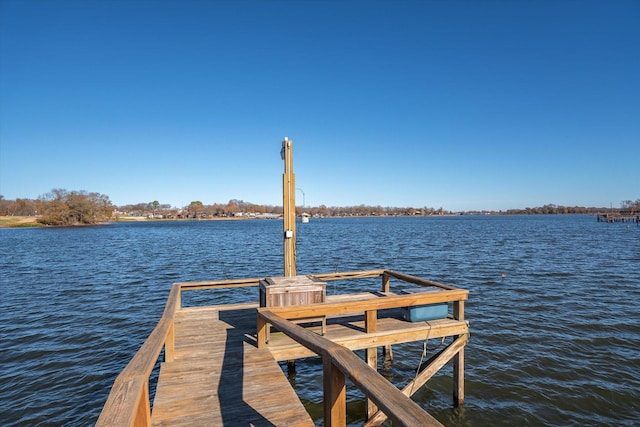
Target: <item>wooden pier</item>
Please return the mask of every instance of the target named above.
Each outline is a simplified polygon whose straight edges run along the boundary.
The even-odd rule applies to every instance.
[[[327,296],[325,303],[261,308],[257,302],[253,303],[180,308],[181,293],[187,291],[253,286],[258,287],[260,279],[250,279],[179,283],[173,285],[163,316],[147,340],[115,381],[110,394],[96,425],[184,426],[189,425],[314,426],[313,422],[282,371],[277,361],[319,356],[323,361],[321,373],[324,379],[324,425],[331,426],[346,425],[346,379],[360,389],[368,400],[367,426],[380,425],[388,416],[395,425],[408,426],[441,425],[409,397],[449,361],[453,361],[453,400],[456,405],[464,401],[464,350],[469,334],[468,324],[464,319],[464,304],[469,291],[389,270],[370,271],[318,274],[313,277],[321,281],[381,278],[381,286],[366,292],[350,295]],[[450,336],[451,342],[425,364],[417,377],[401,391],[377,372],[377,349],[400,343]],[[419,307],[435,303],[448,303],[451,310],[446,318],[417,322],[402,320],[402,307]],[[406,286],[428,287],[435,291],[403,294],[394,292],[391,285],[392,280]],[[163,356],[154,399],[150,402],[149,379],[158,358]],[[365,361],[352,351],[365,349]],[[316,319],[326,319],[326,327],[321,322]]]
[[[282,371],[267,349],[258,349],[247,334],[251,329],[256,303],[249,306],[210,307],[180,310],[175,319],[175,360],[171,362],[162,364],[154,402],[151,423],[155,426],[234,425],[240,420],[246,425],[313,426],[313,422],[284,376]]]
[[[604,222],[611,223],[620,222],[624,223],[626,222],[635,223],[640,225],[640,214],[629,212],[620,212],[618,213],[611,213],[597,214],[597,222]]]
[[[292,141],[285,137],[280,154],[285,163],[283,178],[283,207],[284,277],[177,283],[172,286],[163,315],[147,340],[116,379],[96,425],[101,426],[238,426],[313,426],[314,423],[279,366],[278,361],[312,357],[322,357],[324,426],[346,426],[346,379],[358,387],[367,398],[367,426],[378,426],[388,418],[397,426],[437,426],[441,424],[409,398],[450,360],[453,366],[453,403],[458,406],[464,402],[464,352],[470,329],[464,318],[464,304],[469,291],[389,270],[374,270],[300,276],[296,273],[295,178],[292,169]],[[433,338],[450,338],[450,343],[422,364],[414,379],[400,391],[377,372],[378,349],[383,348],[391,355],[391,345],[415,341],[425,342]],[[226,288],[228,292],[238,287],[256,287],[256,303],[181,308],[181,292]],[[326,281],[367,279],[369,287],[373,278],[381,279],[381,286],[368,290],[359,286],[361,294],[326,296]],[[154,400],[150,400],[149,383],[152,371],[163,355]],[[414,289],[402,293],[391,287],[391,280]],[[362,349],[366,352],[363,360],[353,352]]]

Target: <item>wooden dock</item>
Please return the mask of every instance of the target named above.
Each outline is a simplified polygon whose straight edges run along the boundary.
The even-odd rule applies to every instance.
[[[363,391],[368,400],[368,425],[378,425],[388,417],[397,425],[410,426],[441,425],[409,398],[448,361],[454,361],[454,404],[461,404],[464,398],[464,347],[468,338],[468,324],[464,319],[464,301],[467,297],[467,291],[391,271],[373,271],[316,275],[324,280],[382,277],[382,290],[349,295],[328,296],[323,304],[282,307],[259,307],[256,303],[180,308],[180,293],[191,290],[258,285],[260,279],[251,279],[174,284],[164,314],[157,327],[116,381],[98,421],[97,426],[126,425],[160,426],[225,425],[270,426],[314,426],[313,421],[286,378],[278,361],[318,356],[323,358],[323,367],[318,374],[324,377],[325,425],[344,425],[346,421],[346,378]],[[452,342],[433,358],[406,388],[400,391],[377,373],[377,350],[394,344],[443,337],[452,337]],[[448,317],[424,322],[408,322],[402,318],[401,307],[446,302],[452,303],[453,311]],[[436,286],[439,292],[397,295],[389,289],[391,277],[423,286]],[[153,403],[149,399],[149,376],[163,348],[164,353]],[[326,327],[319,321],[300,326],[292,321],[319,318],[326,320]],[[359,349],[367,349],[364,361],[352,352]],[[269,336],[266,332],[267,328],[277,328]]]
[[[267,349],[258,349],[250,336],[251,328],[255,329],[255,314],[257,303],[251,308],[216,307],[184,309],[178,313],[175,322],[175,354],[173,362],[162,364],[151,418],[152,426],[237,425],[314,426],[313,422],[284,375],[279,365]]]
[[[625,223],[626,222],[636,223],[636,224],[640,225],[640,214],[635,213],[631,212],[620,212],[618,213],[611,213],[597,214],[597,221],[600,222],[612,223],[619,222]]]

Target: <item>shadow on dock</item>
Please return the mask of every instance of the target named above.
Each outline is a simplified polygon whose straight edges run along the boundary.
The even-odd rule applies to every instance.
[[[255,309],[242,309],[244,310],[223,311],[219,313],[220,320],[226,323],[231,327],[226,330],[227,334],[225,342],[225,348],[217,394],[220,402],[220,411],[223,425],[228,425],[266,427],[276,426],[261,414],[244,400],[245,393],[251,393],[244,388],[252,386],[245,381],[246,369],[256,369],[258,366],[245,365],[245,345],[255,347],[255,343],[251,343],[245,335],[241,319],[246,318],[255,318]]]

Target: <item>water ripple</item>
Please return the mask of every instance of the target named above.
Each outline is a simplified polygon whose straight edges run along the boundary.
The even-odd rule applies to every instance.
[[[567,216],[526,217],[376,218],[313,220],[298,229],[298,270],[299,274],[377,268],[390,268],[470,289],[466,310],[472,333],[466,353],[466,402],[460,409],[451,407],[451,374],[446,368],[417,393],[415,400],[448,426],[568,425],[640,425],[640,354],[636,348],[640,337],[640,228],[597,223],[593,217]],[[0,417],[1,425],[87,425],[95,422],[115,377],[146,338],[161,315],[172,282],[280,275],[282,270],[281,221],[192,222],[117,224],[104,227],[14,230],[0,230],[0,284],[6,309],[0,313],[0,329],[3,335],[0,363]],[[299,363],[296,376],[290,378],[315,418],[321,417],[322,388],[321,365],[316,358]],[[395,363],[380,372],[398,386],[412,379],[421,354],[421,343],[394,347]],[[255,288],[229,292],[185,293],[185,305],[257,300]],[[327,293],[346,293],[380,285],[377,281],[330,282]],[[364,411],[360,393],[351,386],[348,395],[350,424],[360,425]]]

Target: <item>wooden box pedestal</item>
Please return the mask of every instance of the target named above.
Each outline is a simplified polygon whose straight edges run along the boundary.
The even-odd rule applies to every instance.
[[[272,277],[261,280],[259,284],[260,292],[260,307],[271,307],[316,304],[325,302],[326,292],[326,283],[321,281],[315,277],[310,275],[301,275],[303,276],[281,277]],[[321,333],[324,335],[326,330],[326,316],[318,317],[311,318],[297,319],[293,323],[307,323],[320,321],[322,325]],[[269,338],[269,328],[267,331],[267,343]]]

